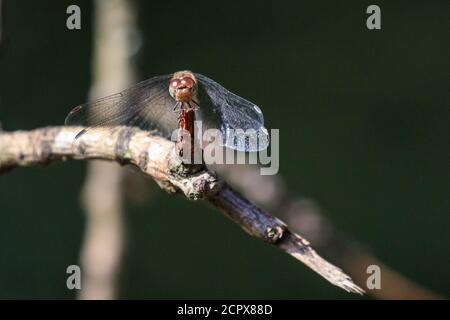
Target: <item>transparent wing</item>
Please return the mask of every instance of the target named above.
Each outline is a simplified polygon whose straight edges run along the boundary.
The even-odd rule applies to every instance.
[[[104,127],[122,125],[133,126],[138,127],[144,130],[156,130],[162,135],[169,138],[172,132],[177,128],[177,114],[171,111],[176,101],[170,96],[168,88],[170,75],[164,75],[155,77],[141,82],[134,86],[119,93],[114,94],[76,107],[66,116],[65,125],[77,125],[91,127]],[[77,137],[81,136],[88,128],[78,134]]]
[[[224,136],[223,145],[236,150],[249,152],[258,151],[266,149],[269,144],[269,137],[267,129],[264,126],[264,119],[261,109],[253,103],[232,93],[216,82],[206,76],[199,74],[195,74],[199,84],[198,94],[200,102],[200,115],[206,129],[211,128],[219,129]]]

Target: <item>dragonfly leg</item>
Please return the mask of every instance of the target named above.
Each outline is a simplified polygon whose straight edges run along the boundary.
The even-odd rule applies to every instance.
[[[172,112],[177,112],[180,111],[176,109],[181,109],[182,105],[182,103],[178,101],[179,102],[176,102],[172,110]]]
[[[189,108],[190,110],[194,110],[195,111],[199,109],[199,105],[193,98],[192,101],[191,99],[189,103],[188,101]],[[191,105],[190,102],[193,102],[194,106]]]
[[[193,104],[194,104],[196,105],[192,108],[194,111],[198,111],[196,110],[200,109],[200,104],[199,106],[198,102],[193,99],[191,100]]]

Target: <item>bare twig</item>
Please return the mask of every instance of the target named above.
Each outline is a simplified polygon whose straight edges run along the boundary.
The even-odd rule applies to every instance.
[[[213,173],[202,167],[188,167],[183,164],[174,151],[174,143],[145,131],[134,128],[120,127],[95,129],[86,134],[78,141],[74,143],[74,137],[82,128],[66,127],[50,127],[31,131],[20,131],[0,134],[0,172],[18,166],[23,166],[41,163],[45,164],[56,160],[79,159],[89,160],[96,159],[115,161],[124,164],[131,164],[139,167],[141,171],[150,176],[166,191],[172,193],[182,193],[189,199],[205,199],[214,205],[251,235],[276,246],[288,253],[321,275],[333,284],[340,287],[349,292],[363,293],[362,289],[353,283],[351,279],[337,267],[324,260],[314,251],[306,240],[289,230],[283,222],[257,207],[221,180]]]
[[[280,175],[272,176],[263,176],[259,174],[259,166],[244,166],[214,166],[214,169],[224,176],[231,184],[239,189],[250,199],[260,206],[274,212],[280,212],[293,231],[301,233],[311,240],[316,247],[333,261],[339,264],[354,280],[359,286],[365,286],[368,275],[366,271],[369,265],[378,265],[382,271],[381,288],[367,291],[375,297],[382,299],[439,299],[438,295],[420,286],[393,269],[387,266],[381,261],[365,246],[336,229],[321,211],[320,207],[312,200],[296,196],[290,195]]]

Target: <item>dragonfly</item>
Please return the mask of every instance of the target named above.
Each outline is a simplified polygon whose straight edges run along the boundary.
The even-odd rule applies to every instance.
[[[213,80],[203,75],[189,71],[179,71],[172,74],[157,76],[143,81],[119,93],[77,106],[69,112],[65,120],[65,125],[86,127],[75,136],[76,140],[93,127],[108,127],[122,125],[136,127],[145,130],[153,131],[166,138],[170,139],[175,129],[186,129],[191,133],[193,120],[201,120],[203,130],[212,129],[220,130],[222,138],[218,144],[238,151],[254,152],[266,149],[269,143],[269,135],[267,130],[264,126],[264,118],[261,109],[255,104],[229,91]]]

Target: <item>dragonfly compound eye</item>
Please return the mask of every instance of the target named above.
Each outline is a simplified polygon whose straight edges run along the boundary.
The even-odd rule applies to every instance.
[[[180,86],[183,87],[191,89],[193,88],[195,83],[193,79],[189,77],[184,77],[180,79]]]

